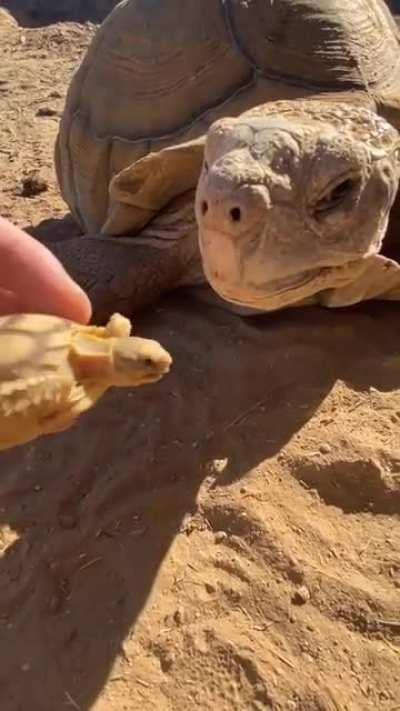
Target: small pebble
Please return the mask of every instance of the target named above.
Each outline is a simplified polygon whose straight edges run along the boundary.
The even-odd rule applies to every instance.
[[[213,594],[216,592],[216,588],[212,583],[206,582],[205,584],[205,588],[208,594]]]
[[[224,531],[219,531],[215,533],[214,539],[217,544],[224,542],[227,538],[227,533]]]
[[[57,110],[49,106],[44,106],[39,108],[36,114],[37,116],[42,117],[48,117],[55,116],[59,113],[58,112]]]
[[[309,589],[305,586],[300,586],[293,595],[292,598],[292,603],[298,605],[302,605],[307,603],[310,599],[311,595]]]
[[[32,197],[37,195],[48,190],[48,186],[47,181],[42,178],[37,172],[35,172],[23,178],[21,182],[21,186],[18,188],[17,193],[24,197]]]
[[[159,658],[160,660],[160,665],[163,672],[169,672],[172,667],[175,661],[175,658],[174,653],[168,650],[163,650],[162,653]]]
[[[386,700],[390,700],[392,698],[390,694],[384,690],[383,690],[379,692],[379,698]]]
[[[226,590],[226,593],[230,600],[235,603],[239,603],[242,599],[242,595],[241,591],[231,588]]]
[[[309,654],[308,653],[304,653],[303,656],[304,659],[310,663],[312,663],[314,662],[314,658]]]
[[[215,459],[207,461],[204,466],[204,469],[207,474],[216,476],[222,474],[226,468],[228,464],[228,459],[226,458],[224,459]]]
[[[319,450],[322,454],[328,454],[331,452],[331,448],[329,444],[328,444],[325,443],[320,445]]]
[[[174,621],[177,625],[181,625],[183,621],[184,616],[183,612],[181,608],[177,608],[174,613],[173,615],[173,619]]]
[[[227,458],[223,458],[221,459],[214,459],[212,463],[214,471],[219,474],[223,473],[223,472],[226,468],[228,464],[228,460]]]

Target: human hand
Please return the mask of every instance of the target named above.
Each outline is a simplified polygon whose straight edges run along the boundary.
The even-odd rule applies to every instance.
[[[47,248],[23,231],[0,216],[0,316],[14,313],[31,312],[53,314],[85,324],[91,319],[91,306],[88,297],[71,278],[57,259]]]

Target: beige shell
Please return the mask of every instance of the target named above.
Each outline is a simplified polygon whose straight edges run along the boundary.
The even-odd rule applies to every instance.
[[[399,129],[399,66],[400,58],[397,27],[383,0],[279,0],[270,3],[265,0],[207,0],[207,12],[199,0],[152,2],[145,0],[125,0],[114,9],[98,31],[70,87],[57,141],[56,166],[62,194],[84,232],[135,235],[174,197],[196,187],[202,163],[202,139],[211,123],[224,116],[235,116],[252,107],[271,100],[304,97],[322,92],[361,90],[375,102],[379,111]],[[119,173],[132,166],[129,176]]]
[[[169,370],[172,360],[169,354],[155,341],[132,337],[130,321],[118,314],[113,314],[106,327],[84,326],[55,316],[39,314],[20,314],[0,318],[0,450],[30,441],[41,435],[62,431],[72,425],[79,415],[93,406],[110,386],[130,387],[157,381]]]

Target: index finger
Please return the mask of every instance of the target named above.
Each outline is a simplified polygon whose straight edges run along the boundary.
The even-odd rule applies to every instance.
[[[12,312],[34,312],[58,315],[82,323],[88,323],[92,311],[89,299],[82,289],[75,283],[55,256],[43,245],[7,220],[0,217],[0,310],[3,314]]]

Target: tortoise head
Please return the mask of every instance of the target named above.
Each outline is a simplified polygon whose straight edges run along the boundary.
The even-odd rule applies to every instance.
[[[104,338],[88,333],[83,332],[73,337],[70,356],[78,379],[104,386],[132,387],[158,381],[169,371],[172,359],[168,352],[157,342],[153,340],[129,336]]]
[[[113,354],[113,376],[114,384],[120,386],[132,386],[155,382],[162,378],[169,370],[172,363],[172,359],[168,352],[156,341],[137,337],[127,337],[115,339],[112,350]]]
[[[398,185],[399,173],[399,137],[396,130],[371,110],[355,105],[321,99],[284,101],[259,107],[235,119],[221,119],[212,125],[207,136],[203,168],[196,192],[196,217],[198,222],[200,248],[206,277],[215,291],[227,301],[262,311],[283,307],[314,294],[321,288],[321,275],[327,288],[334,286],[340,270],[380,250]]]

